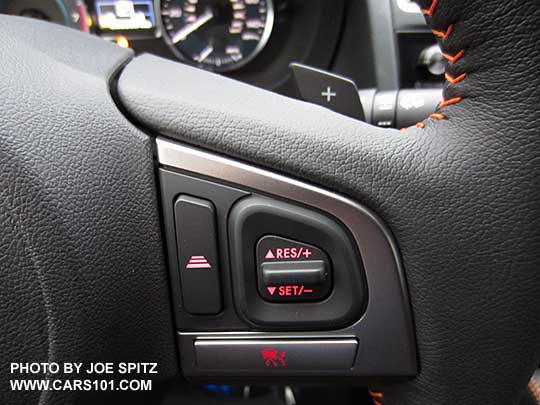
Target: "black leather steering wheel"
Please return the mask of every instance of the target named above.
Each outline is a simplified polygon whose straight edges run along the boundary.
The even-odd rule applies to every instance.
[[[1,15],[0,125],[0,256],[2,284],[0,291],[2,403],[84,403],[89,396],[77,391],[10,391],[9,364],[15,362],[158,361],[159,373],[153,377],[158,385],[179,377],[155,179],[153,151],[156,134],[247,161],[339,192],[365,204],[381,216],[393,232],[400,249],[409,288],[418,349],[419,376],[406,382],[371,381],[372,393],[377,404],[501,404],[538,402],[538,392],[527,385],[540,359],[540,144],[539,127],[540,3],[536,1],[421,0],[421,6],[448,59],[444,99],[435,113],[418,125],[401,131],[383,130],[310,105],[151,56],[133,57],[132,53],[92,37],[49,24]]]

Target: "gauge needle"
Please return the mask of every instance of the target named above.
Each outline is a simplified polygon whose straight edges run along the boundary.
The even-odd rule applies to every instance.
[[[214,48],[210,45],[209,45],[203,49],[200,53],[200,54],[194,57],[193,59],[198,62],[200,63],[204,61],[214,50]]]
[[[209,7],[205,12],[198,17],[194,22],[184,27],[175,33],[171,40],[175,44],[179,42],[184,39],[193,32],[212,19],[214,15],[212,11]]]

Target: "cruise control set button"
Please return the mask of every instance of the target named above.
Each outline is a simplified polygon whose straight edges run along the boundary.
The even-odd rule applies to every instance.
[[[301,242],[273,235],[267,235],[260,239],[256,247],[257,263],[257,275],[259,293],[263,299],[272,302],[310,302],[322,300],[328,296],[332,288],[331,263],[327,254],[317,247]]]

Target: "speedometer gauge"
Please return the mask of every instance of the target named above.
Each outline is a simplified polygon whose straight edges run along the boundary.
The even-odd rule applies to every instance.
[[[268,41],[272,29],[274,17],[272,0],[161,0],[160,11],[165,39],[175,55],[181,59],[207,69],[220,72],[233,70],[245,64],[251,60],[261,51]]]

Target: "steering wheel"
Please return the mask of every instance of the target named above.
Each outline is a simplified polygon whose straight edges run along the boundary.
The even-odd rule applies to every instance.
[[[157,135],[260,167],[345,195],[377,213],[391,230],[399,248],[409,292],[417,347],[418,375],[406,380],[367,379],[375,404],[523,404],[539,402],[539,392],[530,379],[540,360],[540,143],[539,128],[540,3],[536,1],[421,0],[420,5],[448,60],[444,98],[436,112],[415,126],[400,131],[380,129],[320,108],[148,55],[134,58],[132,52],[89,36],[46,23],[1,15],[0,125],[0,258],[2,279],[0,316],[3,332],[0,337],[3,403],[83,403],[89,394],[94,401],[103,393],[59,390],[14,391],[9,384],[12,363],[109,362],[113,361],[158,362],[158,373],[150,376],[158,385],[180,378],[155,171],[154,147]],[[51,378],[50,370],[41,369],[28,378]]]

